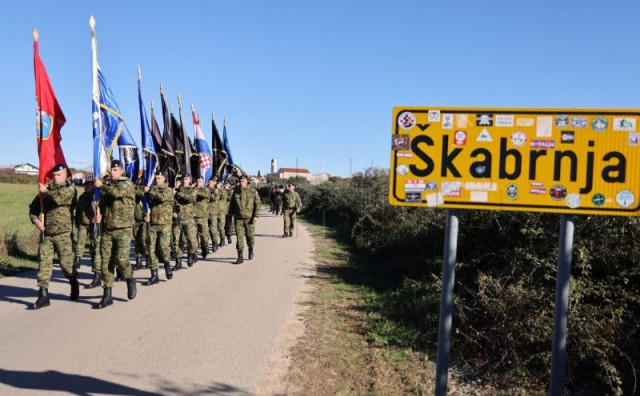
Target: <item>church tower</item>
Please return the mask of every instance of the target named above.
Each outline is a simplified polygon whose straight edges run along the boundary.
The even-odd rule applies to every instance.
[[[277,166],[277,162],[275,158],[272,158],[271,161],[271,173],[274,174],[276,173],[278,169]]]

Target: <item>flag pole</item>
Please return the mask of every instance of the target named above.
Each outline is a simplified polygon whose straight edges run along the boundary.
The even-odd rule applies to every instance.
[[[93,84],[94,93],[92,91],[92,96],[97,95],[98,114],[97,114],[99,133],[99,138],[101,142],[103,139],[102,132],[103,128],[99,105],[100,101],[99,97],[100,93],[98,80],[97,65],[97,39],[95,29],[96,24],[94,16],[91,14],[89,22],[91,30],[92,40],[93,44],[92,53]],[[94,211],[96,218],[100,218],[100,198],[95,199],[96,195],[94,192]],[[101,223],[94,222],[93,227],[94,235],[101,236]],[[96,169],[94,169],[94,175],[100,175],[101,169],[98,169],[96,174]],[[94,156],[99,154],[94,151]],[[94,159],[94,168],[96,163]]]

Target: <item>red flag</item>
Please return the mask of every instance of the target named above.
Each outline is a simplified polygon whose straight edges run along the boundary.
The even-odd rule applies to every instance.
[[[44,183],[52,177],[52,168],[57,164],[64,164],[68,168],[60,144],[61,138],[60,131],[66,120],[56,98],[45,68],[39,56],[38,51],[37,31],[34,31],[34,66],[37,112],[36,120],[37,126],[37,144],[39,156],[39,182]]]

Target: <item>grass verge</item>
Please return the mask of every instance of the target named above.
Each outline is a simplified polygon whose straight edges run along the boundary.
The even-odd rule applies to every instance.
[[[291,352],[291,367],[287,379],[290,389],[295,389],[295,395],[329,395],[352,396],[397,395],[432,395],[434,391],[435,368],[435,351],[424,351],[412,347],[418,334],[411,328],[384,316],[382,306],[386,299],[379,286],[381,280],[368,273],[365,265],[358,265],[358,256],[351,251],[346,241],[329,228],[305,222],[314,239],[317,273],[312,279],[313,296],[308,300],[304,316],[306,333]],[[450,367],[449,396],[471,395],[486,396],[527,395],[532,394],[521,389],[497,390],[479,382],[456,380],[464,377]]]

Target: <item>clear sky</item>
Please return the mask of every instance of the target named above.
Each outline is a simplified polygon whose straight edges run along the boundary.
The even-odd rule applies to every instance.
[[[193,135],[188,104],[192,101],[202,116],[205,135],[210,139],[212,111],[221,130],[224,116],[234,161],[250,174],[267,173],[273,156],[281,167],[303,167],[316,174],[324,171],[344,177],[370,166],[389,168],[392,107],[396,106],[557,107],[640,108],[640,1],[636,0],[496,0],[380,1],[376,0],[134,1],[10,1],[4,2],[0,14],[0,115],[0,166],[28,162],[37,165],[32,29],[38,27],[40,53],[67,121],[62,131],[62,146],[70,166],[82,168],[90,165],[92,160],[90,14],[96,17],[99,61],[134,138],[140,145],[140,124],[137,97],[137,66],[142,68],[143,96],[148,107],[152,99],[159,109],[159,86],[162,81],[167,99],[177,109],[177,93],[181,94],[189,133]]]

